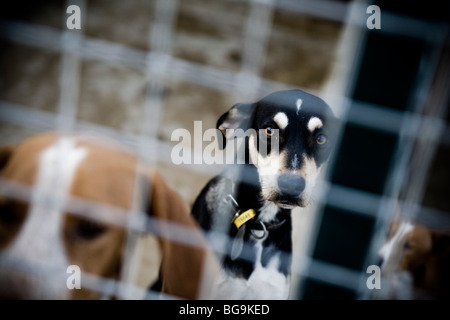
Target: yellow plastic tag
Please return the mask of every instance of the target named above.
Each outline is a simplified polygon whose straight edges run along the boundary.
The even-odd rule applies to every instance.
[[[245,223],[251,219],[256,216],[255,212],[253,209],[249,209],[238,216],[233,222],[236,226],[238,229]]]

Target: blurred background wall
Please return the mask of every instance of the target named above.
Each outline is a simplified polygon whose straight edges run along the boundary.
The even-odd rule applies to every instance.
[[[277,8],[267,18],[270,28],[261,43],[262,57],[258,71],[266,80],[274,82],[274,87],[301,88],[312,90],[321,90],[331,69],[337,44],[343,23]],[[183,62],[222,71],[231,77],[244,67],[243,57],[246,47],[247,17],[251,9],[251,2],[211,0],[180,1],[173,22],[169,54]],[[116,131],[121,134],[139,135],[142,131],[141,127],[146,91],[146,73],[139,67],[118,63],[103,56],[99,58],[81,58],[79,62],[79,90],[77,96],[75,116],[76,120]],[[58,113],[60,95],[61,53],[45,45],[45,41],[55,41],[55,39],[34,39],[41,45],[31,46],[10,33],[1,39],[0,66],[0,99],[9,103],[50,114]],[[160,119],[157,123],[157,135],[160,140],[170,145],[171,133],[178,128],[185,128],[193,133],[194,120],[203,120],[203,130],[214,127],[219,116],[237,102],[250,101],[269,93],[270,89],[259,92],[256,96],[234,95],[229,84],[203,85],[170,77],[162,81],[163,91],[161,114],[149,114]],[[87,38],[121,49],[125,48],[138,55],[152,49],[150,37],[155,16],[155,1],[109,1],[93,0],[87,2],[83,12],[81,33]],[[66,3],[62,1],[43,1],[27,2],[17,1],[2,10],[2,16],[15,22],[25,22],[31,28],[44,28],[38,36],[52,37],[53,33],[66,30]],[[211,175],[161,162],[160,165],[164,175],[190,204]],[[0,144],[16,143],[42,129],[1,121]],[[34,117],[25,112],[24,117]]]

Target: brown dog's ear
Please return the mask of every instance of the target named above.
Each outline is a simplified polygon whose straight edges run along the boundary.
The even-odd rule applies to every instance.
[[[0,171],[5,167],[8,162],[11,155],[14,149],[14,147],[10,146],[3,146],[1,147],[0,148]]]
[[[221,133],[222,137],[218,136],[219,147],[222,151],[226,145],[226,140],[231,138],[233,135],[233,131],[240,128],[246,131],[250,126],[251,122],[253,118],[253,113],[255,108],[253,103],[250,104],[238,103],[225,113],[218,119],[216,127]]]
[[[200,229],[197,225],[190,213],[185,203],[179,195],[168,186],[159,173],[154,172],[151,179],[149,205],[149,215],[159,221],[163,222],[161,226],[162,237],[158,238],[162,251],[162,259],[160,273],[160,277],[162,277],[162,292],[187,299],[195,299],[198,297],[202,276],[203,267],[206,257],[206,242]],[[170,226],[180,228],[180,232],[187,231],[190,240],[197,244],[204,244],[203,248],[190,246],[187,240],[185,245],[179,241],[169,240],[174,234],[174,230]],[[164,221],[173,223],[166,227]],[[168,240],[165,236],[171,237]],[[178,237],[179,233],[174,235]]]

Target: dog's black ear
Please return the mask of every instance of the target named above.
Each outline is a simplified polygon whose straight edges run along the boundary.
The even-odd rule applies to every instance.
[[[222,151],[225,148],[227,139],[233,136],[233,130],[240,128],[241,129],[246,130],[250,127],[253,116],[254,108],[254,103],[246,104],[242,103],[238,103],[225,113],[218,119],[216,127],[221,133],[222,137],[218,136],[219,147]]]

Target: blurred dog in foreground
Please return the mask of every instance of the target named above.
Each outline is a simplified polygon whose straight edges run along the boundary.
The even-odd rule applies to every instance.
[[[136,157],[116,144],[81,135],[61,136],[51,133],[31,137],[18,145],[0,148],[0,297],[8,299],[86,299],[106,297],[91,287],[85,287],[82,277],[80,290],[70,290],[66,282],[69,275],[66,271],[68,266],[74,265],[87,275],[96,275],[106,279],[120,279],[127,229],[127,218],[132,207],[136,176],[146,182],[148,193],[141,198],[147,199],[143,209],[148,216],[162,222],[172,222],[191,231],[191,236],[201,244],[203,240],[202,235],[180,196],[169,187],[158,173],[148,168],[140,168]],[[162,256],[160,271],[163,292],[180,297],[193,299],[198,297],[201,274],[206,252],[201,246],[193,247],[161,236],[158,241]],[[160,235],[170,234],[162,224]],[[17,190],[28,190],[22,194]]]

